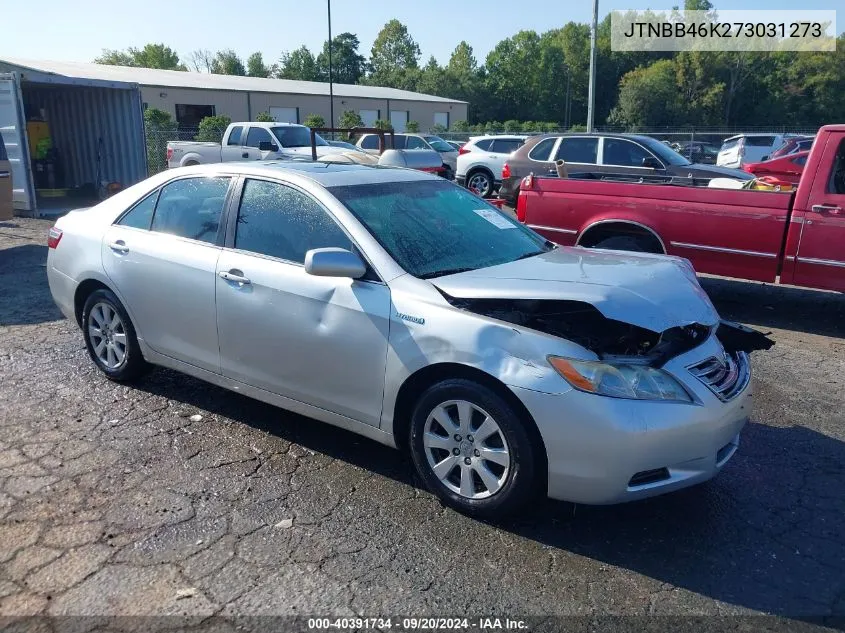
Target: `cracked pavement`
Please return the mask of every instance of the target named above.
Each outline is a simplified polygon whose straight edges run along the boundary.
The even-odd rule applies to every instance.
[[[702,280],[723,315],[772,332],[778,344],[769,352],[755,353],[755,411],[737,454],[715,481],[656,499],[613,507],[588,507],[550,501],[523,517],[491,526],[445,509],[415,481],[410,464],[399,453],[358,436],[243,397],[162,368],[132,386],[110,383],[90,363],[78,327],[62,318],[50,297],[45,274],[47,221],[17,218],[0,227],[0,615],[310,615],[734,615],[770,613],[793,620],[845,614],[845,296],[712,278]]]

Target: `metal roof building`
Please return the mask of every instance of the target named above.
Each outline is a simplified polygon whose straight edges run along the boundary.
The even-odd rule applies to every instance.
[[[226,115],[234,121],[254,120],[259,113],[268,113],[280,122],[300,123],[310,114],[318,114],[330,123],[329,85],[318,82],[259,78],[81,63],[4,58],[0,60],[0,128],[12,165],[16,208],[27,213],[48,206],[47,192],[84,192],[89,198],[110,181],[126,186],[143,179],[148,172],[142,110],[154,107],[170,113],[182,130],[192,130],[208,115]],[[368,127],[378,119],[389,120],[396,131],[404,131],[409,121],[416,121],[423,132],[438,124],[449,128],[455,121],[467,119],[468,103],[425,94],[375,86],[334,84],[334,112],[336,120],[345,109],[357,112]],[[52,154],[39,156],[38,142],[46,136],[51,140]]]

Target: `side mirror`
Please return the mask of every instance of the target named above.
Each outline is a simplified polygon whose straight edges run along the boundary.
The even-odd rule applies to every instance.
[[[654,157],[644,157],[642,161],[642,166],[646,168],[657,169],[662,169],[663,165]]]
[[[320,248],[307,251],[305,258],[305,269],[307,273],[315,276],[334,277],[345,277],[355,279],[363,277],[366,273],[366,266],[359,256],[347,250],[339,248]]]
[[[275,152],[279,151],[278,145],[270,141],[259,141],[259,151],[270,151]]]

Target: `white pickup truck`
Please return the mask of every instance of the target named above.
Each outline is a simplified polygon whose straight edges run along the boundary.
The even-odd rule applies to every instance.
[[[299,160],[311,160],[311,130],[304,125],[270,122],[236,122],[230,124],[223,135],[222,143],[186,141],[168,141],[167,146],[167,160],[169,168],[224,162],[288,159]],[[317,157],[345,151],[344,148],[331,146],[317,134],[316,139]]]

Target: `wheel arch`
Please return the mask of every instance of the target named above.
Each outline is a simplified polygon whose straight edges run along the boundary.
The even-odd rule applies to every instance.
[[[426,389],[439,382],[450,379],[464,379],[477,382],[488,388],[508,403],[520,416],[525,422],[526,431],[537,449],[538,456],[542,463],[537,464],[538,475],[542,476],[544,486],[548,474],[547,451],[538,427],[531,414],[519,398],[501,381],[483,370],[459,363],[441,362],[421,368],[406,378],[398,391],[393,410],[393,427],[392,431],[397,447],[403,452],[408,449],[408,437],[414,404]]]
[[[654,229],[638,221],[618,218],[610,218],[593,222],[581,231],[574,245],[588,247],[607,237],[619,235],[630,236],[643,236],[655,241],[659,246],[661,254],[668,254],[664,241]]]

